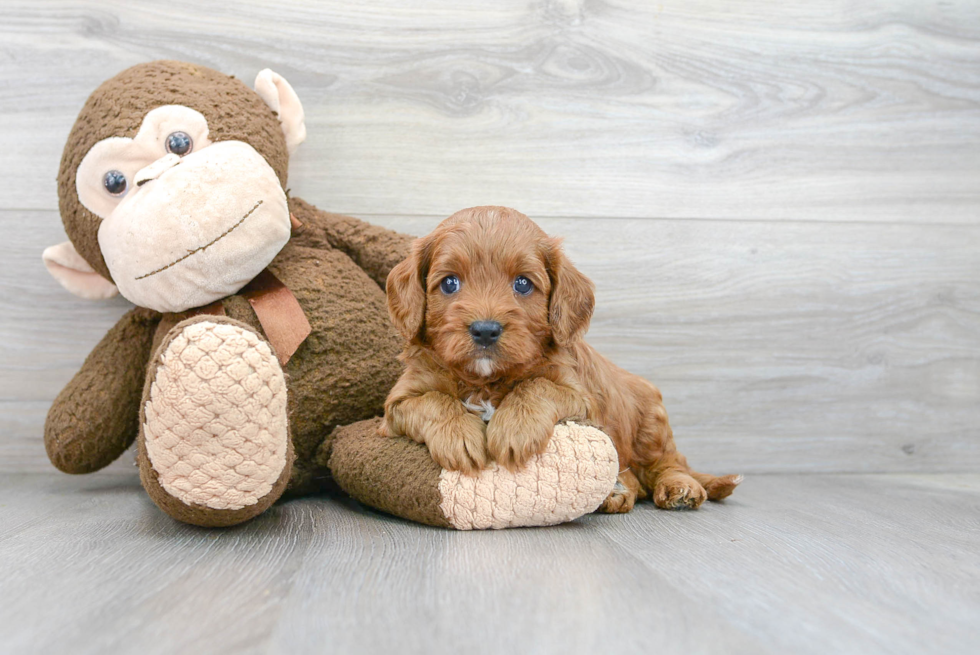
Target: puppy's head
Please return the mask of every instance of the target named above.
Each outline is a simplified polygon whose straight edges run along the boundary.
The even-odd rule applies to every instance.
[[[389,312],[395,326],[408,341],[431,349],[449,366],[474,378],[495,378],[514,374],[538,362],[547,349],[572,343],[586,332],[594,306],[593,283],[570,264],[561,249],[560,240],[550,238],[526,216],[514,210],[500,207],[480,207],[463,210],[443,221],[431,234],[415,241],[410,257],[391,270],[386,284]]]

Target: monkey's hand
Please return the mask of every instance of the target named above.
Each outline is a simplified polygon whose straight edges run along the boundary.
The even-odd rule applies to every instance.
[[[78,372],[57,397],[48,412],[44,436],[46,449],[50,460],[59,469],[67,473],[89,473],[105,467],[119,456],[134,440],[138,432],[139,406],[154,333],[162,315],[146,309],[137,308],[124,315],[91,352]]]
[[[311,224],[314,228],[323,230],[326,238],[330,245],[346,254],[380,286],[384,288],[388,274],[393,267],[408,257],[413,237],[367,223],[352,217],[325,212],[298,198],[291,198],[289,202],[290,209],[299,221],[307,225]]]

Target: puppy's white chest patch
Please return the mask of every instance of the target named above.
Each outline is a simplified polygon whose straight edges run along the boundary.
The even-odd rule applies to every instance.
[[[484,357],[477,359],[472,362],[471,367],[476,373],[484,377],[489,377],[492,373],[494,369],[493,360]]]
[[[484,422],[489,422],[496,410],[495,406],[488,400],[482,399],[477,403],[472,402],[472,395],[463,402],[463,404],[468,410],[482,416],[481,417]]]

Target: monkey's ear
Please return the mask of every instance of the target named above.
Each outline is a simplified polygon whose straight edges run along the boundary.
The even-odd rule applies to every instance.
[[[284,134],[289,154],[292,155],[295,150],[306,138],[305,117],[304,111],[297,95],[289,83],[281,76],[269,69],[264,69],[257,74],[254,86],[255,90],[271,109],[278,114],[282,130]]]
[[[77,296],[88,299],[107,299],[119,294],[116,286],[96,272],[78,253],[71,242],[65,242],[60,244],[46,248],[42,255],[43,262],[49,273],[66,289]]]

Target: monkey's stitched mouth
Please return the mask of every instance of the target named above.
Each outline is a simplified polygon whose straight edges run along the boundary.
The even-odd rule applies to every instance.
[[[229,234],[242,224],[264,201],[259,200],[241,219],[213,240],[204,245],[189,251],[183,256],[177,259],[169,264],[141,276],[135,278],[135,280],[140,280],[144,279],[168,269],[185,260],[195,254],[204,250],[213,245]]]

